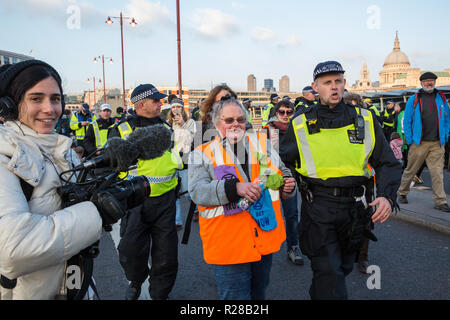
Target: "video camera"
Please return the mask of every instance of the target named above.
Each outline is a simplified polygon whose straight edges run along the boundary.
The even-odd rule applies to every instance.
[[[59,178],[67,184],[58,188],[58,192],[62,199],[64,208],[85,201],[92,201],[96,206],[103,220],[103,224],[106,231],[111,231],[111,226],[125,215],[126,211],[143,203],[150,194],[151,190],[150,183],[146,176],[137,176],[131,177],[126,180],[118,178],[121,172],[126,172],[133,168],[139,159],[148,160],[162,156],[164,152],[171,147],[171,132],[161,124],[139,129],[130,134],[126,141],[117,137],[109,139],[105,148],[100,150],[100,155],[93,157],[88,156],[82,164],[72,169],[61,173]],[[73,175],[78,172],[76,182],[71,182]],[[63,177],[71,172],[68,180]]]
[[[121,180],[117,178],[118,174],[114,173],[99,178],[88,181],[81,185],[78,183],[69,183],[66,185],[58,188],[58,192],[62,199],[64,208],[84,201],[92,201],[97,207],[102,218],[105,231],[112,231],[111,226],[125,215],[126,210],[133,208],[143,203],[150,194],[151,189],[150,184],[145,176],[138,176],[132,177],[127,180]]]

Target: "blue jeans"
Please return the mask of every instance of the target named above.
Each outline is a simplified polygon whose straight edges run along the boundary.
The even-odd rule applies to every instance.
[[[181,184],[180,193],[183,193],[187,191],[188,182],[188,178],[187,171],[185,168],[185,170],[177,171],[177,176],[181,178]],[[179,197],[176,201],[176,225],[183,225],[183,220],[181,212],[181,205]],[[189,193],[185,193],[184,197],[185,196],[186,196],[188,201],[192,201],[191,200]]]
[[[229,265],[214,265],[214,268],[219,298],[221,300],[265,300],[265,293],[269,283],[270,273],[272,262],[272,254],[264,255],[260,261],[248,263]]]
[[[287,251],[293,246],[299,245],[298,236],[298,231],[297,227],[299,222],[299,216],[297,198],[297,192],[293,198],[284,200],[282,198],[281,202],[285,219],[286,229],[286,235]]]
[[[176,217],[175,221],[176,225],[183,225],[183,220],[181,212],[181,206],[180,199],[176,199]]]

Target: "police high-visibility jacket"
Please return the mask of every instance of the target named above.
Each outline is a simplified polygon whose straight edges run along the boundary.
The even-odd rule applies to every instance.
[[[280,250],[280,246],[286,238],[284,222],[281,212],[279,191],[270,190],[270,194],[277,221],[277,227],[270,231],[263,231],[254,220],[248,211],[226,216],[223,206],[204,207],[199,205],[199,217],[200,235],[202,240],[205,263],[225,265],[259,261],[262,255],[266,255]],[[235,159],[234,153],[227,147],[226,151],[219,137],[212,141],[198,147],[211,162],[214,167],[227,166],[233,168],[240,182],[248,182],[242,174],[232,159]],[[247,133],[246,138],[249,143],[249,160],[251,164],[251,182],[259,176],[259,164],[256,158],[256,151],[267,155],[267,136],[262,133]],[[281,171],[272,164],[269,158],[267,163],[271,169],[282,175]]]
[[[109,126],[108,128],[100,129],[98,123],[96,119],[92,124],[91,123],[93,129],[95,140],[95,144],[97,149],[99,149],[103,147],[106,143],[108,138],[108,129],[113,127],[114,125]]]
[[[176,174],[176,170],[183,170],[183,162],[177,150],[176,146],[174,146],[171,151],[167,150],[161,157],[150,160],[138,160],[137,169],[136,168],[137,175],[142,175],[146,176],[150,183],[151,187],[151,192],[150,197],[160,196],[168,192],[177,186],[178,182]],[[139,128],[132,128],[129,123],[126,121],[117,126],[122,139],[126,139],[134,130],[139,130]]]
[[[365,137],[363,141],[358,140],[356,136],[355,125],[353,124],[344,127],[332,129],[325,129],[321,128],[319,133],[310,134],[307,127],[307,119],[305,114],[298,115],[292,122],[300,156],[300,168],[295,169],[303,176],[325,180],[331,178],[336,178],[354,176],[364,176],[368,178],[372,175],[368,164],[368,160],[373,151],[375,143],[375,134],[372,117],[372,113],[365,109],[361,109],[362,115],[364,119],[364,124]],[[358,114],[359,109],[355,108]]]
[[[270,116],[270,113],[271,109],[275,106],[271,103],[270,103],[264,107],[262,114],[262,126],[264,126],[266,125],[268,121]]]
[[[377,107],[373,105],[373,107],[372,105],[369,109],[373,110],[376,116],[380,116],[380,112]]]
[[[392,127],[394,127],[395,119],[394,120],[395,110],[393,109],[390,110],[386,109],[385,108],[383,116],[384,118],[383,125],[386,126],[394,128]]]
[[[79,112],[74,112],[70,120],[70,126],[71,130],[75,131],[76,139],[79,140],[83,140],[86,134],[87,126],[83,126],[82,127],[81,122],[86,121],[90,123],[91,123],[97,119],[95,115],[87,114],[89,115],[84,115]]]
[[[253,121],[251,111],[246,109],[246,111],[247,121],[251,124],[253,124]]]

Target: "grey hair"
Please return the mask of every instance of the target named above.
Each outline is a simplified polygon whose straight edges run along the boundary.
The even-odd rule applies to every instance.
[[[216,125],[222,113],[224,106],[230,105],[234,105],[238,106],[241,110],[247,122],[247,115],[246,110],[242,104],[239,100],[234,98],[230,98],[230,99],[220,101],[215,103],[213,106],[211,114],[214,125]]]

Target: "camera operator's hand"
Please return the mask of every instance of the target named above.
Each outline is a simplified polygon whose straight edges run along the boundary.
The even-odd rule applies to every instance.
[[[125,207],[113,196],[108,192],[95,192],[92,196],[90,200],[95,204],[102,218],[104,226],[108,226],[115,223],[125,215],[125,211],[126,205]]]

